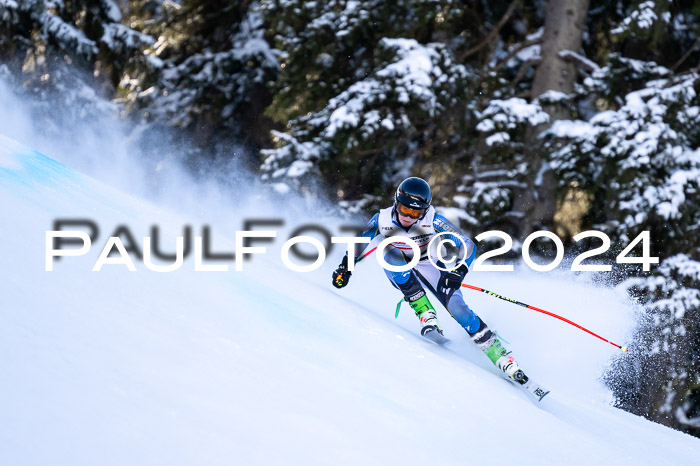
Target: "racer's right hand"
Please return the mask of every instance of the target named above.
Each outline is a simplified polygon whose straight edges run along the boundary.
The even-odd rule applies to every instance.
[[[337,288],[341,288],[347,285],[352,274],[347,268],[348,260],[347,254],[343,259],[341,263],[336,270],[332,273],[332,281],[333,285]]]

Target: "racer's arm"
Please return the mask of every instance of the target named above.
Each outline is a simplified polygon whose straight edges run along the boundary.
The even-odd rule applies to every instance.
[[[458,249],[458,257],[460,258],[465,257],[464,263],[466,266],[463,276],[467,273],[476,256],[476,244],[458,228],[443,216],[436,213],[433,220],[433,226],[436,232],[441,233],[445,233],[444,237],[453,241]]]
[[[366,225],[362,231],[359,236],[362,237],[369,238],[371,242],[379,233],[379,213],[376,213],[369,221]],[[369,248],[369,243],[356,243],[354,246],[354,258],[356,262],[362,258],[364,253]]]
[[[346,253],[337,269],[333,273],[332,277],[333,279],[332,283],[337,288],[341,288],[347,285],[352,274],[348,269],[348,254]],[[360,234],[360,237],[369,238],[371,240],[378,235],[379,231],[378,225],[379,213],[376,213],[366,225]],[[354,261],[356,262],[361,259],[364,252],[368,247],[368,243],[356,243],[354,246]]]

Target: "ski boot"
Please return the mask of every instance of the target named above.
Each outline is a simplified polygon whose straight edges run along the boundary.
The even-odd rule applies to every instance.
[[[525,374],[509,351],[505,348],[496,334],[490,330],[484,322],[480,320],[480,325],[478,331],[470,336],[480,350],[481,349],[496,367],[508,378],[514,382],[521,388],[539,403],[550,391],[541,386],[531,379]]]
[[[471,337],[480,349],[481,349],[497,368],[503,372],[506,376],[517,383],[522,384],[526,383],[528,379],[523,370],[518,365],[516,361],[509,351],[503,346],[498,336],[493,333],[484,325],[484,329]]]
[[[426,334],[435,330],[441,335],[443,335],[443,333],[439,326],[437,319],[436,312],[429,300],[424,290],[421,290],[420,292],[406,299],[420,321],[422,327],[421,332],[421,336],[426,336]]]

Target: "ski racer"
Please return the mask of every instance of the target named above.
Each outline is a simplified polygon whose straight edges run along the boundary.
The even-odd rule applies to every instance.
[[[443,340],[435,309],[429,300],[425,288],[429,289],[445,307],[453,318],[463,327],[477,346],[508,377],[521,384],[528,380],[511,354],[503,345],[496,333],[491,331],[484,321],[465,303],[461,291],[461,284],[476,255],[476,244],[443,216],[437,213],[431,204],[432,196],[429,184],[421,178],[411,177],[401,182],[395,194],[393,206],[382,209],[371,218],[360,235],[372,239],[380,235],[384,238],[395,236],[408,237],[417,243],[421,252],[420,260],[412,269],[402,272],[393,272],[385,269],[385,273],[394,287],[400,290],[420,321],[422,335],[434,341]],[[438,260],[434,250],[429,251],[428,246],[434,235],[442,233],[459,248],[458,257],[466,257],[459,266],[451,270],[443,271],[436,267],[446,268],[444,263]],[[384,259],[389,265],[407,265],[413,257],[413,251],[407,243],[397,242],[388,244],[384,251]],[[340,265],[333,273],[333,285],[337,288],[344,288],[348,283],[352,273],[348,269],[348,257],[347,252]],[[356,245],[354,252],[355,262],[359,260],[369,246],[365,243]]]

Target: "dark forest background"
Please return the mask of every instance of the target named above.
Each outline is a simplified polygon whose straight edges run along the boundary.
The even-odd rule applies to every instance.
[[[604,255],[612,264],[620,250],[648,231],[650,236],[635,247],[635,255],[660,258],[646,273],[638,263],[616,268],[605,280],[627,289],[640,305],[640,323],[629,353],[614,360],[605,378],[621,408],[700,437],[700,101],[700,2],[689,0],[606,1],[594,0],[507,1],[455,0],[278,0],[238,1],[0,0],[0,77],[33,103],[33,119],[49,133],[80,122],[96,107],[109,100],[125,120],[139,126],[140,146],[150,149],[155,160],[175,153],[195,176],[226,180],[233,160],[247,168],[273,192],[328,198],[346,212],[368,212],[387,203],[400,179],[414,174],[432,183],[437,204],[455,208],[463,229],[473,235],[493,228],[508,232],[519,244],[535,230],[555,231],[572,254],[600,246],[599,239],[573,241],[575,234],[593,229],[605,232],[615,246]],[[537,246],[542,255],[552,254],[545,241]]]

